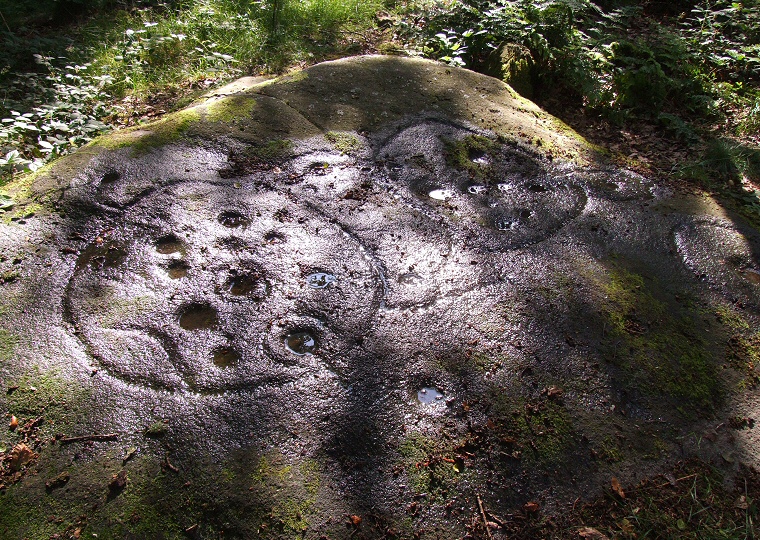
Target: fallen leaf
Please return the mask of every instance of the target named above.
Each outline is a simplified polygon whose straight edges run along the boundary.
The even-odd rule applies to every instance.
[[[609,540],[609,538],[605,535],[594,528],[589,527],[585,527],[578,530],[578,535],[584,539],[593,540]]]
[[[68,482],[70,478],[70,474],[67,472],[63,472],[55,478],[49,481],[45,484],[47,490],[52,490],[64,486]]]
[[[118,473],[113,475],[109,484],[109,489],[113,492],[117,493],[121,491],[126,487],[128,479],[126,470],[123,470]]]
[[[749,508],[749,504],[747,500],[746,496],[742,495],[735,501],[734,506],[735,508],[743,510],[747,510]]]
[[[545,392],[548,398],[553,399],[561,397],[563,393],[562,389],[556,386],[551,386],[547,388],[546,387]]]
[[[4,211],[9,210],[15,206],[15,201],[11,198],[5,195],[0,194],[0,210]]]
[[[19,423],[17,417],[13,416],[11,416],[11,420],[9,426],[10,430],[14,430],[17,428]]]
[[[32,460],[35,456],[34,452],[27,446],[23,443],[19,443],[12,449],[10,459],[10,467],[11,471],[19,471],[24,465]]]
[[[527,513],[536,513],[540,510],[540,505],[534,501],[530,501],[525,504],[523,508]]]
[[[350,515],[349,519],[351,523],[354,527],[359,527],[362,521],[362,518],[356,515]]]
[[[613,490],[620,498],[625,499],[625,494],[619,481],[616,477],[612,477],[611,482],[611,486]]]
[[[137,451],[137,447],[130,447],[126,452],[125,456],[122,460],[123,464],[124,464],[131,459],[135,455]]]

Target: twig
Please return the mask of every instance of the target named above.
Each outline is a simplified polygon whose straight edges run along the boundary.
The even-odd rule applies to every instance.
[[[80,441],[103,441],[116,440],[119,434],[113,433],[111,434],[97,434],[81,436],[69,437],[64,437],[59,440],[62,444]]]
[[[485,529],[490,540],[494,540],[493,539],[489,526],[488,527],[489,522],[486,515],[481,498],[478,493],[476,494],[478,505]]]
[[[0,17],[2,20],[9,33],[13,34],[13,33],[8,24],[5,18],[2,13],[1,11],[0,13]]]
[[[494,522],[502,528],[506,529],[506,521],[489,510],[486,510],[486,515]]]
[[[176,473],[179,473],[179,469],[172,464],[169,459],[169,455],[166,455],[165,460],[165,464],[168,469]]]

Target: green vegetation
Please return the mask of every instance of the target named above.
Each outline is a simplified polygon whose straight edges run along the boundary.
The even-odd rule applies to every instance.
[[[448,141],[446,145],[446,153],[448,164],[465,170],[476,178],[483,178],[487,176],[490,168],[477,162],[478,158],[488,157],[497,147],[496,143],[492,140],[482,136],[472,135],[456,141]]]
[[[720,403],[725,391],[719,377],[714,347],[709,334],[699,320],[698,313],[656,298],[656,284],[650,283],[642,276],[624,267],[621,261],[613,260],[605,267],[605,275],[594,277],[593,286],[601,292],[600,305],[603,315],[603,331],[607,360],[626,371],[626,385],[630,385],[653,398],[659,395],[670,396],[685,415],[712,411]]]
[[[494,389],[489,397],[491,407],[488,426],[491,434],[507,453],[528,463],[538,463],[544,466],[563,462],[573,447],[574,437],[573,421],[561,403],[552,400],[528,401],[507,395],[502,389]]]
[[[21,0],[2,7],[0,33],[0,184],[24,170],[33,170],[87,142],[109,128],[140,124],[187,105],[212,86],[241,75],[277,72],[330,58],[376,50],[419,54],[500,77],[586,135],[591,143],[608,144],[603,130],[634,134],[629,140],[643,140],[635,147],[625,143],[621,152],[646,156],[632,161],[720,190],[742,213],[760,225],[760,200],[754,187],[760,180],[760,3],[756,1],[708,0],[672,3],[620,0],[550,0],[541,4],[524,0],[385,1],[331,0],[101,0],[90,2],[79,0]],[[221,103],[208,107],[209,120],[231,121],[230,108]],[[165,125],[164,134],[142,141],[142,145],[170,140],[184,131]],[[353,141],[341,139],[333,142],[344,153],[356,150]],[[452,158],[470,169],[473,165],[452,152]]]
[[[344,154],[350,154],[360,149],[362,145],[360,140],[355,136],[349,133],[337,132],[329,132],[325,134],[326,140],[332,144],[336,150]]]
[[[401,464],[406,472],[411,488],[417,493],[425,493],[433,500],[450,496],[458,483],[464,470],[464,461],[454,451],[455,446],[454,441],[433,438],[420,433],[410,433],[400,444],[399,449],[402,459]]]
[[[601,126],[620,128],[642,137],[651,147],[638,146],[627,150],[645,154],[662,169],[671,169],[681,177],[724,190],[743,208],[760,218],[760,201],[752,185],[742,186],[742,181],[760,182],[757,140],[760,135],[760,3],[755,1],[712,0],[668,3],[652,1],[603,0],[595,1],[553,0],[539,3],[522,0],[459,0],[452,2],[406,3],[395,29],[402,39],[425,55],[502,78],[522,94],[537,101],[562,119],[577,118],[572,111],[580,110],[584,118],[580,123],[593,141]],[[674,157],[674,149],[688,155]]]
[[[170,108],[187,104],[187,97],[204,92],[211,85],[245,74],[282,71],[289,65],[315,62],[333,56],[360,52],[360,42],[352,29],[372,27],[372,16],[382,7],[380,2],[361,2],[357,0],[275,0],[252,2],[245,0],[177,0],[173,1],[107,0],[86,3],[78,0],[33,2],[24,0],[2,5],[0,31],[0,180],[6,181],[15,172],[37,169],[50,159],[67,153],[113,126],[123,126],[150,119]]]

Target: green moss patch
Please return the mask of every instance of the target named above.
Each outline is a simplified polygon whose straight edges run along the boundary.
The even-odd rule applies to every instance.
[[[625,374],[619,382],[653,398],[665,396],[671,399],[680,411],[689,415],[712,411],[723,400],[724,392],[715,358],[719,352],[712,334],[697,311],[681,304],[660,290],[657,283],[627,268],[621,260],[614,259],[604,264],[603,273],[593,274],[591,286],[596,290],[599,311],[602,315],[602,340],[603,352],[607,360],[621,369]]]
[[[575,431],[572,419],[562,404],[550,399],[529,401],[508,395],[501,389],[493,389],[488,398],[490,408],[487,426],[489,436],[501,447],[504,454],[528,463],[532,462],[546,465],[562,463],[575,447]]]
[[[446,153],[447,163],[451,166],[466,170],[472,176],[478,178],[486,178],[492,169],[488,165],[480,164],[476,158],[490,155],[498,149],[498,144],[494,141],[486,137],[475,135],[471,135],[458,140],[453,140],[447,141],[445,151]]]
[[[234,123],[237,120],[243,120],[250,116],[257,104],[255,98],[249,95],[236,95],[208,102],[205,106],[205,119],[212,122]]]
[[[18,341],[18,337],[4,329],[0,329],[0,360],[5,361],[9,360],[15,351]],[[0,315],[3,315],[3,310],[0,310]]]
[[[400,443],[401,464],[409,480],[410,486],[416,493],[426,493],[430,500],[447,497],[455,490],[464,473],[465,463],[455,451],[457,441],[434,438],[420,433],[411,433]]]
[[[321,482],[321,474],[318,462],[308,459],[298,463],[289,463],[280,455],[275,453],[261,457],[252,475],[252,489],[262,494],[266,493],[271,499],[271,507],[262,526],[262,530],[277,530],[290,534],[302,534],[309,526],[309,517],[314,512]]]
[[[350,154],[359,150],[362,146],[361,141],[353,134],[345,132],[338,132],[332,131],[325,134],[325,139],[333,145],[335,149],[343,154]]]

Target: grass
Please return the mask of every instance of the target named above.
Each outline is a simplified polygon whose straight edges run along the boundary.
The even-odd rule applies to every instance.
[[[363,51],[359,30],[373,27],[373,16],[382,6],[381,1],[337,0],[272,0],[258,3],[245,0],[188,0],[149,2],[103,1],[88,3],[71,0],[76,16],[60,27],[53,26],[53,17],[64,2],[20,3],[14,7],[0,9],[4,20],[0,23],[0,186],[19,172],[39,169],[45,162],[67,153],[113,127],[127,126],[150,120],[167,111],[184,106],[212,86],[245,74],[278,73],[291,66],[312,63]]]
[[[741,469],[732,481],[728,481],[717,471],[704,462],[693,460],[679,463],[666,474],[645,480],[634,486],[622,486],[624,498],[609,489],[607,494],[586,503],[578,502],[572,509],[559,516],[534,516],[527,519],[511,519],[502,525],[508,538],[521,539],[537,538],[550,539],[604,538],[624,540],[633,539],[677,539],[744,540],[756,538],[758,513],[757,499],[760,494],[760,485],[757,471]]]

